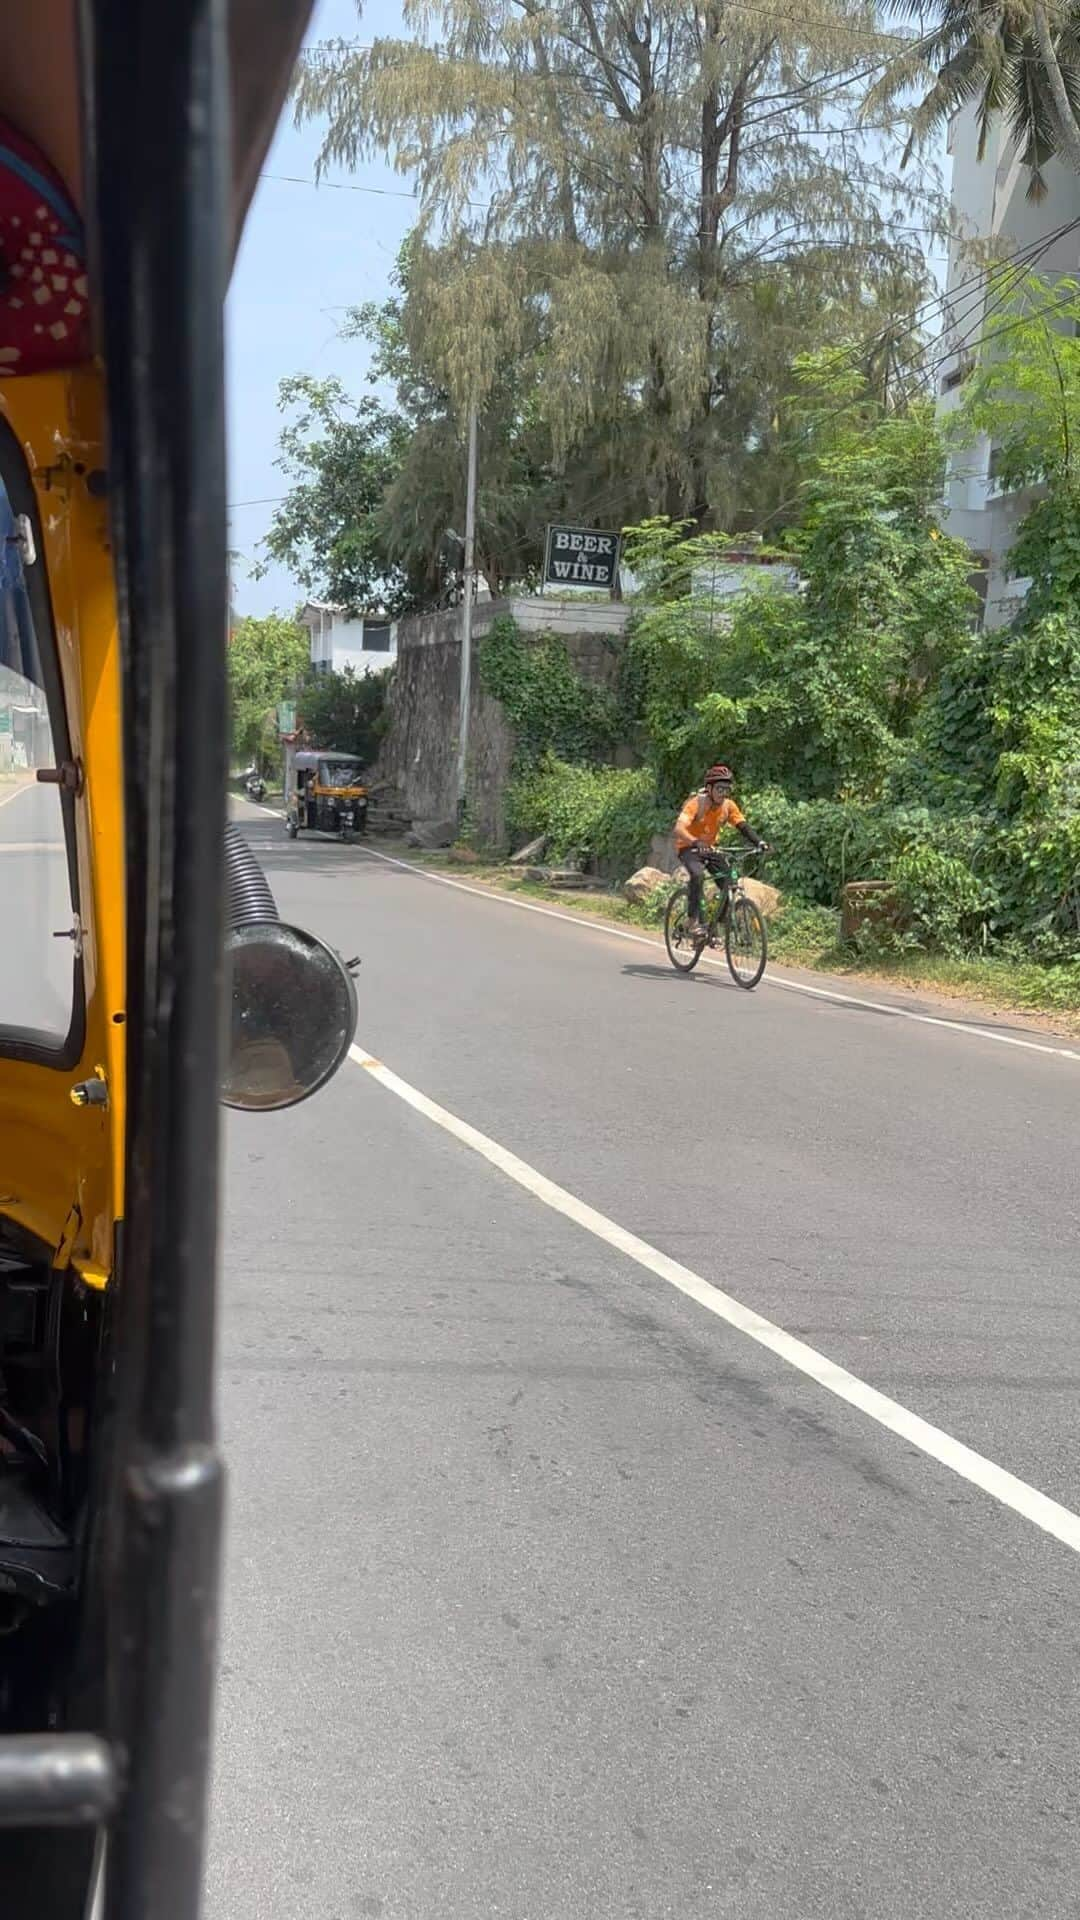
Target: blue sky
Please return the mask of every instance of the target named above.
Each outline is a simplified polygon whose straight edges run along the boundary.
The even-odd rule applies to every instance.
[[[300,596],[286,571],[276,568],[260,583],[247,577],[274,510],[271,504],[243,505],[285,492],[285,482],[274,464],[281,419],[276,406],[278,382],[291,373],[339,374],[352,388],[361,385],[366,365],[365,346],[336,338],[344,307],[385,295],[397,250],[411,223],[413,209],[407,197],[409,184],[379,160],[348,176],[350,186],[382,188],[383,194],[290,184],[264,177],[252,207],[229,296],[227,319],[229,393],[230,544],[239,554],[233,585],[239,612],[291,611]],[[354,0],[318,0],[308,40],[372,38],[403,31],[396,0],[369,0],[360,19]],[[287,107],[264,172],[313,179],[319,128],[295,129]]]

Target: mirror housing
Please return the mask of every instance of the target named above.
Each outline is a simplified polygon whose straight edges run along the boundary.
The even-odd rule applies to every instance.
[[[226,1106],[245,1111],[272,1111],[294,1106],[322,1088],[342,1064],[354,1039],[357,1017],[357,997],[351,973],[334,951],[314,935],[273,919],[231,927],[226,940],[229,1022],[220,1098]]]

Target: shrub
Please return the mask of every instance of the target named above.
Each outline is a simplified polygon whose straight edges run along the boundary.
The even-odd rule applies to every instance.
[[[910,831],[912,818],[881,806],[835,801],[792,801],[774,789],[746,798],[743,807],[755,828],[771,843],[770,878],[786,893],[812,904],[835,907],[844,886],[849,880],[882,877],[901,826]]]
[[[671,826],[670,811],[662,808],[657,799],[654,777],[650,771],[574,766],[547,755],[535,768],[523,770],[512,783],[507,814],[511,830],[524,839],[545,834],[550,855],[558,860],[577,860],[612,878],[623,879],[646,859],[653,834]]]
[[[905,926],[920,945],[947,953],[957,954],[974,945],[987,943],[995,897],[990,886],[974,874],[966,862],[928,842],[908,847],[891,861],[886,877],[892,882]]]
[[[768,933],[770,949],[774,958],[795,960],[829,950],[838,944],[840,935],[839,913],[834,909],[785,898],[780,909],[770,923]]]

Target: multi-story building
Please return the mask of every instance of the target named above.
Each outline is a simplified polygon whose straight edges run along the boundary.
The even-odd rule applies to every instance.
[[[299,619],[309,632],[311,665],[316,673],[341,672],[350,666],[358,676],[380,671],[393,664],[397,655],[397,624],[385,618],[349,617],[339,608],[327,603],[309,602],[300,610]]]
[[[946,416],[959,405],[964,379],[971,370],[982,330],[1004,296],[985,273],[991,258],[1047,276],[1075,274],[1080,266],[1080,178],[1057,161],[1046,166],[1047,194],[1037,203],[1027,198],[1029,179],[1001,122],[993,126],[982,161],[977,158],[978,137],[974,103],[954,115],[947,142],[952,159],[951,201],[954,230],[950,248],[942,340],[937,363],[939,407]],[[966,541],[975,556],[985,626],[1000,627],[1011,619],[1028,583],[1008,578],[1008,555],[1019,523],[1035,498],[1030,489],[1004,493],[995,479],[995,449],[985,434],[972,446],[951,451],[946,484],[947,530]]]

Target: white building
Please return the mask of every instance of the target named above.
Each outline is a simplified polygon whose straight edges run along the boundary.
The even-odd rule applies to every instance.
[[[955,233],[950,245],[943,335],[937,367],[939,406],[944,416],[959,406],[963,382],[972,367],[983,324],[998,308],[1002,289],[988,286],[984,271],[989,257],[1044,276],[1076,273],[1080,264],[1080,224],[1063,233],[1070,222],[1080,222],[1080,179],[1056,160],[1045,168],[1048,193],[1038,204],[1026,199],[1029,173],[1022,167],[1000,121],[991,131],[983,160],[979,162],[975,106],[972,102],[954,116],[947,141],[953,164],[951,202]],[[968,543],[976,557],[976,578],[984,598],[984,625],[997,628],[1009,622],[1029,583],[1007,578],[1008,555],[1018,525],[1035,497],[1029,489],[1005,495],[994,479],[995,451],[985,434],[971,449],[954,450],[949,459],[945,497],[947,530]]]
[[[300,612],[299,619],[309,632],[311,665],[316,673],[342,672],[350,666],[358,677],[382,670],[393,664],[397,656],[397,625],[389,620],[369,617],[350,618],[339,608],[326,603],[308,602]]]

